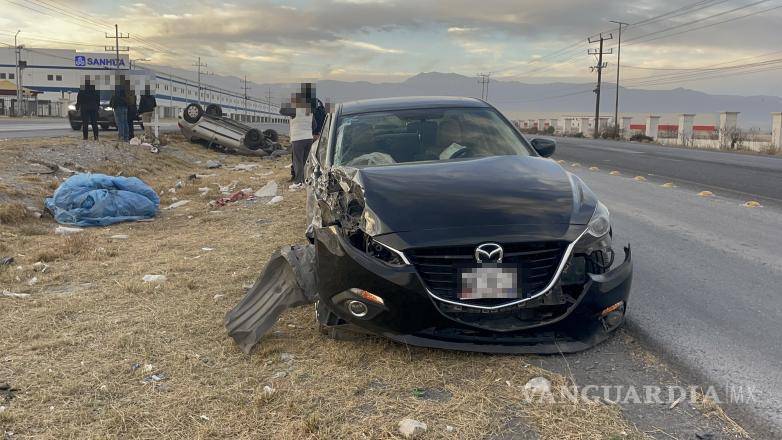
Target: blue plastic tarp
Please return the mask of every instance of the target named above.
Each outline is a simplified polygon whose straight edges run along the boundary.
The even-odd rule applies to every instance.
[[[85,227],[90,226],[103,226],[120,222],[153,218],[156,214],[161,201],[154,190],[141,180],[135,177],[124,177],[85,173],[72,176],[59,186],[52,197],[46,198],[45,205],[53,214],[58,223]]]

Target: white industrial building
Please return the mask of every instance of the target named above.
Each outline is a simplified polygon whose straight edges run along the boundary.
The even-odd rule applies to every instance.
[[[186,75],[182,71],[159,66],[130,66],[130,61],[127,54],[120,54],[118,59],[114,53],[92,53],[63,49],[43,49],[21,48],[21,75],[18,74],[15,49],[11,47],[0,48],[0,115],[10,115],[18,106],[16,88],[20,79],[22,91],[22,112],[27,115],[48,116],[67,116],[68,105],[75,101],[81,82],[88,75],[107,101],[110,95],[116,76],[122,74],[129,78],[141,90],[136,90],[137,96],[143,92],[143,83],[149,83],[157,101],[159,118],[175,118],[190,102],[199,102],[204,106],[213,103],[221,105],[225,114],[235,120],[254,123],[286,123],[287,118],[280,115],[278,106],[255,97],[247,97],[239,90],[231,90],[221,87],[221,78],[212,76],[200,83],[200,98],[196,71]]]

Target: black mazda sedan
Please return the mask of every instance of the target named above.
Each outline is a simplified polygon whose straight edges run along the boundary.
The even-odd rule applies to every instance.
[[[540,138],[527,140],[502,114],[486,102],[476,99],[448,97],[414,97],[357,101],[339,105],[327,121],[321,137],[311,150],[307,172],[308,238],[316,245],[317,317],[325,333],[338,337],[356,331],[376,334],[413,345],[498,353],[550,353],[578,351],[595,345],[623,324],[632,277],[631,248],[625,246],[623,257],[615,258],[609,210],[582,181],[548,158],[555,150],[554,140]]]

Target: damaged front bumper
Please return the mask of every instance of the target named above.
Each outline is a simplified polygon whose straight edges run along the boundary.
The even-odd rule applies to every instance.
[[[333,227],[316,230],[318,289],[320,302],[319,319],[323,325],[353,331],[375,334],[408,344],[427,347],[491,353],[546,353],[575,352],[589,348],[606,339],[611,332],[622,325],[632,281],[632,261],[630,248],[626,246],[624,261],[601,274],[586,273],[577,285],[562,286],[563,280],[558,280],[555,288],[538,301],[492,310],[476,310],[443,303],[431,295],[413,265],[391,266],[372,257],[354,247]],[[563,292],[571,292],[568,300],[553,304],[549,297],[564,296]]]

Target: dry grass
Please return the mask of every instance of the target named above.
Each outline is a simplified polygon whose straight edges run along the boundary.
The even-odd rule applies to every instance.
[[[244,286],[253,282],[274,249],[303,239],[304,192],[284,192],[285,201],[273,207],[261,203],[239,202],[213,212],[205,203],[216,196],[215,183],[226,184],[238,179],[238,188],[258,188],[274,177],[281,185],[290,176],[285,161],[262,161],[263,167],[252,172],[215,171],[219,176],[188,183],[174,194],[166,190],[200,168],[181,159],[161,157],[159,162],[134,165],[151,171],[142,177],[163,193],[164,206],[175,198],[192,200],[187,206],[161,213],[152,223],[131,223],[91,229],[70,237],[21,233],[19,229],[0,225],[0,233],[22,269],[0,270],[0,284],[15,292],[31,293],[28,299],[0,298],[0,321],[3,329],[0,380],[21,390],[0,419],[0,429],[35,438],[268,438],[281,439],[394,438],[400,419],[411,416],[430,425],[425,438],[484,438],[514,430],[530,429],[544,439],[642,438],[641,434],[625,421],[615,406],[580,403],[526,403],[520,396],[520,388],[532,376],[545,375],[556,385],[565,385],[565,379],[527,364],[523,356],[495,356],[422,349],[373,338],[349,342],[328,340],[318,332],[312,306],[289,311],[253,355],[244,355],[225,334],[222,316],[244,295]],[[169,279],[163,284],[142,283],[144,274],[164,274]],[[142,379],[152,373],[165,373],[167,379],[155,384],[142,384]],[[180,149],[195,157],[215,154],[185,144]],[[41,259],[51,266],[44,272],[35,272],[31,265]],[[195,194],[199,186],[213,187],[207,199]],[[129,240],[109,240],[115,234],[129,234]],[[241,160],[231,156],[223,161],[229,166]],[[262,391],[267,384],[275,390],[270,396]],[[292,361],[282,361],[281,353],[292,354]],[[39,283],[27,285],[33,275]],[[273,176],[258,175],[271,169]],[[446,433],[446,424],[456,428]]]
[[[7,203],[0,204],[0,224],[15,225],[20,223],[29,217],[29,213],[23,204],[18,202],[13,202]]]

